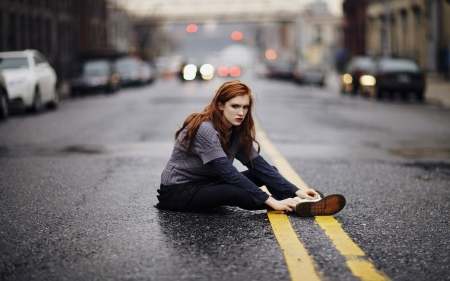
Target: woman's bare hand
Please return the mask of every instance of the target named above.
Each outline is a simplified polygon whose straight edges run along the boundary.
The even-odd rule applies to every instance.
[[[317,199],[319,198],[319,194],[314,190],[313,189],[309,189],[305,191],[301,190],[299,190],[295,192],[296,196],[297,196],[302,199],[306,199],[310,200]]]
[[[293,211],[298,202],[299,201],[293,198],[289,198],[282,200],[277,200],[272,197],[268,197],[270,198],[268,199],[264,202],[275,210],[280,211]]]

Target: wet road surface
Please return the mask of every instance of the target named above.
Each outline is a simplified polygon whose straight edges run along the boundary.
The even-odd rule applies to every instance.
[[[275,237],[266,213],[262,211],[253,212],[224,207],[205,214],[185,214],[154,209],[160,174],[170,154],[174,133],[190,112],[202,110],[223,80],[215,79],[207,83],[196,82],[183,84],[176,81],[159,81],[149,86],[124,89],[116,95],[108,96],[100,94],[62,102],[59,109],[38,115],[16,115],[0,125],[0,234],[1,280],[291,280],[282,251]],[[393,280],[450,280],[450,235],[449,220],[450,152],[450,110],[432,104],[404,103],[396,101],[372,102],[368,100],[341,96],[332,88],[301,87],[284,81],[271,81],[241,77],[256,93],[256,116],[259,126],[309,187],[329,193],[343,193],[347,199],[347,206],[342,212],[334,216],[354,243],[361,248],[377,270]],[[301,218],[289,214],[289,221],[314,262],[316,271],[322,280],[359,280],[347,266],[344,257],[313,218]],[[263,156],[271,162],[263,147]]]

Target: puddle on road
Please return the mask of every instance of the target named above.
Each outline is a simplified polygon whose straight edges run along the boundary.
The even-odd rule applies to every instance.
[[[107,152],[105,148],[103,146],[97,145],[72,145],[74,146],[69,146],[61,150],[61,152],[72,153],[91,154],[100,154],[105,153]]]
[[[397,149],[387,149],[387,150],[390,154],[404,157],[410,159],[420,159],[433,157],[446,158],[450,158],[450,149],[427,148],[426,148],[401,148]]]
[[[64,157],[77,155],[92,156],[134,156],[157,157],[169,157],[173,147],[173,143],[171,142],[142,142],[104,145],[98,144],[81,144],[61,146],[43,145],[26,145],[0,146],[0,157],[18,157],[41,156],[45,157],[60,156]]]
[[[431,175],[432,172],[438,172],[438,173],[447,177],[450,177],[450,163],[446,162],[425,162],[419,161],[421,162],[417,162],[404,164],[404,166],[409,167],[417,167],[423,169],[424,173],[424,174],[418,176],[418,179],[422,181],[429,181],[433,180],[432,176]]]

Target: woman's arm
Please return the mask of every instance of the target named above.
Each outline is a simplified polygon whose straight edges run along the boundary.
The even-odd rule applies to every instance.
[[[258,156],[252,160],[253,166],[250,162],[246,164],[247,168],[253,172],[257,177],[272,188],[285,193],[292,194],[292,196],[298,196],[299,198],[312,199],[318,199],[318,194],[314,190],[310,189],[306,191],[301,190],[287,180],[279,173],[277,169],[270,165],[265,161],[263,157]]]
[[[208,165],[212,165],[214,168],[226,182],[230,183],[247,191],[258,206],[263,203],[271,207],[275,210],[286,211],[292,211],[298,203],[297,199],[289,198],[282,200],[277,200],[267,194],[241,173],[234,167],[229,159],[224,157],[212,160]]]

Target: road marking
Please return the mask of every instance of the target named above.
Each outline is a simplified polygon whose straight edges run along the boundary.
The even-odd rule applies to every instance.
[[[317,274],[314,267],[314,262],[303,245],[298,238],[285,213],[273,212],[268,211],[267,213],[276,238],[283,252],[286,262],[288,270],[293,281],[302,280],[321,280]]]
[[[358,277],[362,280],[389,280],[389,278],[375,269],[373,265],[367,257],[365,257],[365,253],[361,250],[359,246],[354,243],[341,227],[341,224],[336,219],[331,216],[324,216],[320,217],[315,217],[316,221],[330,239],[338,251],[345,257],[347,265],[354,276]]]
[[[286,260],[287,266],[291,276],[291,280],[320,280],[314,268],[314,262],[307,252],[303,245],[299,240],[286,215],[273,212],[268,212],[269,219],[271,223],[276,237],[283,251]],[[346,263],[353,275],[364,281],[373,280],[390,280],[387,276],[377,271],[365,254],[350,238],[341,227],[340,223],[331,216],[324,216],[320,217],[315,217],[316,222],[330,239],[335,247],[346,259]],[[272,160],[283,176],[300,189],[305,190],[309,188],[284,157],[279,152],[264,132],[257,127],[257,138],[266,153]],[[307,278],[305,274],[312,275]]]

